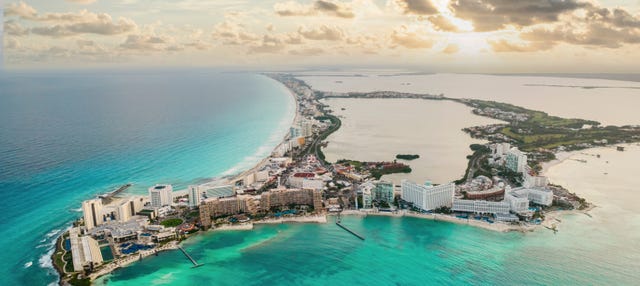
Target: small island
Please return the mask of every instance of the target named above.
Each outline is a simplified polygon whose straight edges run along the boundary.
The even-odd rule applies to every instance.
[[[420,156],[416,154],[397,154],[396,157],[396,159],[407,160],[414,160],[420,158]]]

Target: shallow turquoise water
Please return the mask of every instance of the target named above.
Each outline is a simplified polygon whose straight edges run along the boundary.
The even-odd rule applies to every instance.
[[[285,135],[295,114],[295,105],[286,88],[277,82],[261,75],[220,73],[216,71],[191,69],[164,71],[149,70],[127,71],[79,71],[13,72],[0,74],[0,206],[3,214],[0,227],[0,285],[45,285],[56,280],[48,258],[54,238],[76,218],[82,214],[77,211],[82,201],[131,181],[135,185],[127,192],[146,193],[147,188],[156,183],[169,183],[179,190],[189,184],[249,167],[268,154]]]
[[[180,251],[166,252],[118,271],[98,281],[98,285],[270,285],[576,285],[632,285],[638,280],[638,253],[626,257],[614,256],[615,252],[601,252],[602,243],[598,243],[599,237],[581,238],[578,243],[575,236],[579,230],[569,227],[555,235],[548,231],[529,233],[499,233],[471,227],[414,218],[369,217],[345,217],[342,222],[367,237],[365,241],[360,240],[333,224],[301,224],[261,225],[250,231],[209,232],[186,241],[186,249],[200,263],[206,264],[194,269]],[[566,217],[573,226],[589,220],[585,215]]]

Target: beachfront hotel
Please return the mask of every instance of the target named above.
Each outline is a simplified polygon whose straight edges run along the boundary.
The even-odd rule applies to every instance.
[[[157,208],[164,206],[170,205],[173,201],[172,192],[172,185],[166,185],[158,184],[148,189],[149,193],[149,197],[151,201],[151,206]]]
[[[401,198],[405,201],[412,203],[416,207],[426,211],[442,207],[451,207],[452,205],[455,191],[455,187],[454,183],[451,183],[435,186],[428,182],[423,186],[407,180],[403,180],[401,184]]]
[[[204,227],[210,227],[212,223],[212,218],[227,215],[233,215],[243,213],[255,214],[257,210],[253,197],[249,196],[234,196],[236,197],[220,198],[210,198],[201,202],[200,209],[200,215],[201,225]]]
[[[272,189],[272,190],[262,193],[260,200],[260,208],[264,211],[268,211],[273,207],[281,207],[291,205],[310,205],[316,210],[322,210],[322,191],[311,189]]]
[[[69,242],[72,255],[72,262],[74,271],[82,272],[86,269],[92,269],[102,264],[103,262],[103,258],[97,241],[89,236],[80,236],[80,229],[75,227],[69,230]]]
[[[505,194],[504,198],[504,202],[508,203],[512,212],[520,214],[527,213],[529,210],[529,202],[528,195],[517,192],[510,191]]]
[[[374,200],[387,202],[387,203],[391,204],[394,200],[395,195],[394,194],[394,187],[392,182],[384,181],[377,181],[373,182],[375,186],[372,190],[372,195]]]
[[[362,194],[362,208],[367,209],[368,209],[372,208],[373,196],[372,191],[375,187],[375,185],[371,182],[366,182],[361,185],[360,186],[360,190]],[[357,205],[358,203],[356,199],[356,208],[358,208]]]
[[[82,203],[83,216],[86,229],[89,230],[103,223],[102,212],[102,199],[96,198],[98,199],[87,200]]]
[[[372,208],[373,201],[384,202],[389,204],[393,203],[394,199],[394,187],[392,182],[384,181],[369,181],[360,185],[360,190],[362,193],[362,208],[369,209],[367,208]]]
[[[493,202],[481,200],[454,200],[453,203],[452,211],[465,212],[480,214],[508,214],[510,211],[510,207],[509,203],[505,202]]]
[[[200,203],[202,199],[202,194],[201,194],[199,186],[195,185],[189,185],[188,188],[188,197],[189,207],[193,207],[192,208],[196,207],[201,204]]]
[[[531,202],[538,205],[551,206],[553,202],[553,191],[545,188],[527,188],[522,187],[513,189],[508,193],[514,194],[521,197],[525,197]]]

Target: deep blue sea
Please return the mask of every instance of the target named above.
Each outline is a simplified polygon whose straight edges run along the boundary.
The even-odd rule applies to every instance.
[[[146,70],[124,71],[50,71],[6,72],[0,76],[0,208],[2,215],[0,230],[0,285],[45,285],[56,280],[48,258],[55,238],[79,215],[80,202],[129,182],[135,184],[127,192],[146,193],[147,188],[156,183],[170,183],[177,189],[218,176],[235,172],[251,166],[270,153],[287,132],[295,113],[295,104],[287,89],[276,81],[260,75],[241,73],[226,73],[209,70],[178,70],[164,71]]]

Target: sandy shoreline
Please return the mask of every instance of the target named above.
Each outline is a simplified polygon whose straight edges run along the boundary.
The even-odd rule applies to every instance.
[[[458,224],[482,228],[488,230],[500,232],[507,232],[514,231],[527,232],[535,230],[538,226],[536,225],[512,225],[499,222],[490,223],[471,219],[463,219],[448,215],[438,214],[425,214],[407,211],[400,211],[396,213],[384,212],[364,212],[353,210],[342,211],[341,215],[370,216],[404,217],[410,217],[437,221],[441,221]]]
[[[211,231],[227,231],[234,230],[232,231],[239,230],[253,230],[254,226],[253,223],[243,223],[239,224],[233,224],[235,225],[228,224],[222,225],[211,229]]]
[[[141,251],[133,255],[128,256],[122,259],[116,259],[113,263],[88,276],[93,281],[100,277],[108,274],[119,268],[125,267],[137,261],[140,261],[140,257],[144,258],[162,251],[178,249],[178,242],[173,241],[165,245],[151,250]],[[272,152],[251,168],[234,175],[227,176],[229,181],[236,181],[241,179],[251,173],[256,171],[265,165],[267,161],[271,158],[271,154],[286,142],[289,138],[288,132],[276,147],[272,149]],[[326,222],[326,216],[323,216],[324,220],[322,218],[310,217],[299,217],[285,218],[274,220],[269,220],[255,223],[270,224],[289,222],[312,222],[321,223]],[[294,126],[300,121],[301,117],[298,100],[296,94],[290,89],[275,79],[272,79],[285,87],[294,101],[295,109],[295,116],[290,126]],[[253,230],[254,223],[247,223],[249,224],[229,225],[224,225],[214,229],[214,231],[241,230]],[[65,274],[57,273],[62,276]]]
[[[327,215],[315,215],[313,216],[302,216],[290,217],[286,217],[275,219],[269,219],[257,221],[254,221],[253,224],[270,224],[293,223],[327,223]]]
[[[247,170],[241,172],[235,175],[229,175],[229,181],[237,181],[242,179],[253,172],[258,170],[264,166],[271,157],[271,154],[278,149],[289,140],[289,134],[288,132],[276,147],[272,149],[272,152],[268,156],[264,158],[253,167]],[[301,120],[301,116],[299,107],[299,103],[296,94],[290,89],[286,86],[280,82],[272,78],[268,77],[269,78],[284,86],[287,90],[294,101],[295,109],[295,115],[290,127],[294,126]]]

